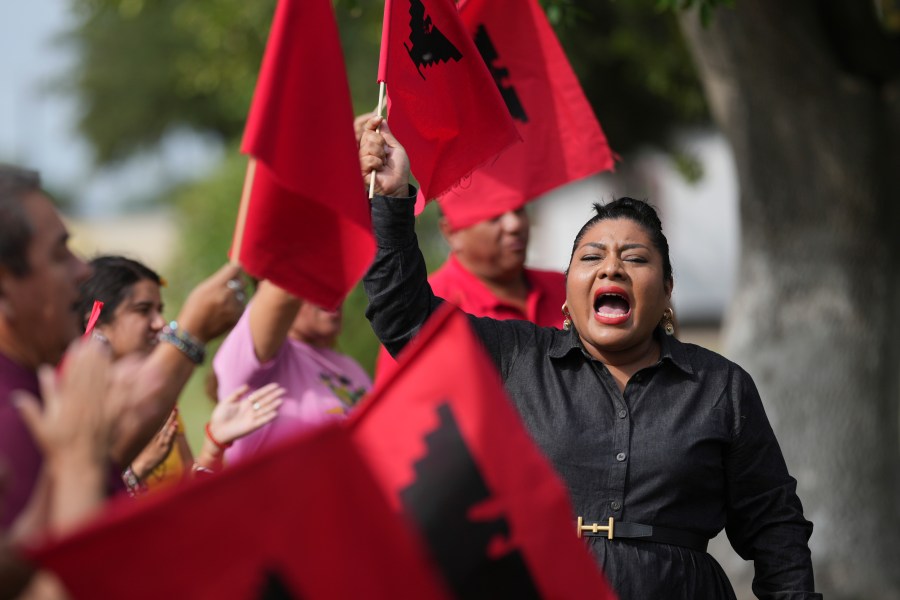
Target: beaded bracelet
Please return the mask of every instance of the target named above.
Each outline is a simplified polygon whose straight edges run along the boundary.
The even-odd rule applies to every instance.
[[[206,435],[211,442],[220,450],[224,451],[232,446],[233,442],[223,443],[219,441],[212,435],[210,427],[210,423],[205,424],[205,431]]]
[[[203,363],[205,356],[205,345],[192,336],[185,329],[180,329],[176,321],[171,321],[163,330],[160,335],[160,341],[168,342],[177,348],[186,355],[188,359],[198,365]]]

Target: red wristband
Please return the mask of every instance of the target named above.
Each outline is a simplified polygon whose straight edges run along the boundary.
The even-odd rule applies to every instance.
[[[232,446],[232,442],[224,444],[215,439],[210,430],[210,423],[208,422],[205,426],[205,431],[206,435],[211,442],[218,448],[223,451]]]

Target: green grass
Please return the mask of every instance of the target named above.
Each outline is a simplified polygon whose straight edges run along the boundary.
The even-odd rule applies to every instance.
[[[212,400],[207,396],[204,390],[204,382],[210,365],[205,365],[201,368],[196,370],[183,391],[178,402],[179,411],[184,422],[187,438],[195,458],[199,454],[204,438],[204,427],[214,407]]]

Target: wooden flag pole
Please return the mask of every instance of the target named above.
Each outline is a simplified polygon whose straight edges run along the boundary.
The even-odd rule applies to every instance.
[[[230,263],[240,267],[240,260],[243,237],[249,206],[256,166],[256,159],[250,155],[247,167],[235,229]]]
[[[382,116],[384,107],[385,87],[385,82],[381,81],[379,84],[379,95],[378,104],[376,110],[376,116]],[[370,200],[374,197],[375,175],[375,169],[371,173],[368,196]],[[380,131],[380,126],[376,131],[376,132]]]

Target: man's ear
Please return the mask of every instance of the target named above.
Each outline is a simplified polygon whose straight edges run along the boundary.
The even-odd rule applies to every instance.
[[[454,232],[448,220],[445,216],[441,216],[438,221],[439,230],[447,242],[450,247],[451,252],[455,253],[457,250],[454,246],[454,241],[455,237]]]
[[[439,229],[442,235],[449,241],[449,237],[452,233],[452,230],[448,220],[445,216],[440,216],[438,222]]]

